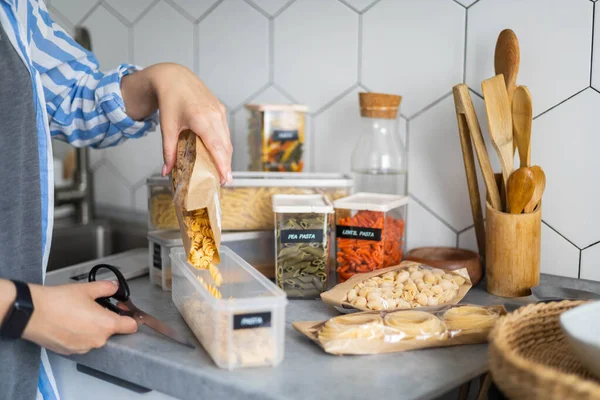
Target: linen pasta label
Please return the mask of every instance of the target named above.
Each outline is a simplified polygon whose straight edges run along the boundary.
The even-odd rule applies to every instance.
[[[271,312],[265,312],[261,313],[238,314],[234,315],[233,326],[234,330],[248,329],[252,329],[266,327],[271,327],[271,318],[272,320]]]
[[[350,226],[338,225],[336,228],[336,234],[337,238],[350,239],[356,239],[376,241],[381,241],[382,237],[382,229],[376,228],[359,227],[355,226]]]
[[[307,230],[281,230],[281,243],[321,243],[323,240],[323,230]]]

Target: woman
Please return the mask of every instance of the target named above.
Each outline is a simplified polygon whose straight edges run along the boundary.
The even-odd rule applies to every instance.
[[[160,118],[164,158],[163,175],[170,174],[175,162],[177,137],[181,130],[190,129],[200,136],[215,159],[224,183],[231,180],[231,145],[224,107],[193,73],[184,67],[173,64],[159,64],[140,71],[127,64],[106,73],[100,72],[94,56],[77,45],[50,17],[41,0],[0,0],[0,326],[0,397],[8,399],[57,399],[58,395],[44,348],[63,354],[82,353],[104,345],[110,335],[134,333],[138,327],[133,319],[116,315],[100,307],[93,299],[114,294],[116,286],[109,282],[84,283],[53,287],[41,287],[47,263],[53,223],[53,175],[50,137],[56,137],[77,146],[108,147],[130,138],[140,137],[152,130]]]

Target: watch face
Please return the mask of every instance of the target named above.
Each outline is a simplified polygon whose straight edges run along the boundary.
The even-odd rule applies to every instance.
[[[7,339],[16,339],[20,338],[28,323],[33,310],[28,307],[19,306],[16,302],[13,307],[5,318],[5,321],[0,332],[0,337]]]

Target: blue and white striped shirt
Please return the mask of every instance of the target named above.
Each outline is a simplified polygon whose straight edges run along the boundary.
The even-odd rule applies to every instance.
[[[40,172],[42,223],[43,270],[45,274],[50,247],[53,224],[54,190],[51,137],[58,138],[78,147],[87,146],[102,148],[115,145],[129,138],[141,137],[154,128],[157,122],[157,114],[145,121],[135,121],[127,116],[120,89],[121,78],[137,69],[133,65],[123,64],[114,70],[104,73],[99,71],[99,65],[94,55],[81,47],[59,26],[53,22],[42,0],[0,0],[0,21],[10,41],[30,72],[34,91]],[[59,398],[46,353],[42,350],[42,361],[38,386],[38,399],[51,400]]]

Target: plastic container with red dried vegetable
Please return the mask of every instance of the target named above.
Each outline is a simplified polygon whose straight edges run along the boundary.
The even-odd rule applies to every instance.
[[[408,197],[404,196],[367,193],[358,193],[333,202],[336,214],[336,254],[338,282],[343,282],[358,273],[363,273],[395,265],[402,261],[405,241],[405,220]]]

